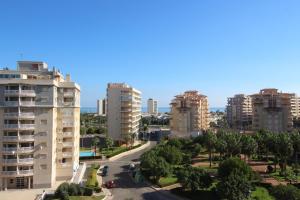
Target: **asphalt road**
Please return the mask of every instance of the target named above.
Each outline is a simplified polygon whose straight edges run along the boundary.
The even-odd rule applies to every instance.
[[[169,200],[174,199],[174,196],[166,193],[159,192],[150,187],[145,183],[140,183],[136,184],[130,176],[129,171],[129,164],[137,161],[143,153],[151,148],[156,145],[156,142],[151,142],[151,146],[147,148],[138,152],[119,159],[115,161],[109,162],[103,162],[102,164],[109,166],[109,170],[107,176],[103,178],[103,182],[109,181],[113,180],[116,184],[116,188],[111,189],[113,196],[113,200],[125,200],[129,199],[136,200]]]

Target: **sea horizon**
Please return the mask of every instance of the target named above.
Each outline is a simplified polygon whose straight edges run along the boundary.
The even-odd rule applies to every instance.
[[[97,109],[96,107],[81,107],[81,111],[79,112],[84,113],[96,113]],[[210,112],[214,112],[218,111],[223,112],[225,111],[225,107],[213,107],[209,108]],[[159,113],[163,113],[170,112],[170,107],[158,107],[158,111]],[[142,113],[146,113],[147,111],[147,107],[142,107]]]

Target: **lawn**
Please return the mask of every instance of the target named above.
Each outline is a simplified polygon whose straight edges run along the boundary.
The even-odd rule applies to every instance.
[[[103,195],[99,196],[71,196],[70,195],[69,200],[100,200],[104,199],[105,196]],[[59,200],[57,199],[52,199],[55,200]]]
[[[251,197],[251,199],[256,200],[274,200],[276,199],[271,196],[270,195],[267,189],[262,187],[256,187],[256,190],[252,192]]]
[[[88,176],[86,184],[87,187],[96,187],[98,186],[97,175],[97,171],[99,167],[100,166],[95,166],[95,165],[91,167],[88,172]]]
[[[159,179],[158,184],[160,187],[164,187],[172,185],[177,183],[178,181],[177,177],[171,176],[167,177],[163,177]]]

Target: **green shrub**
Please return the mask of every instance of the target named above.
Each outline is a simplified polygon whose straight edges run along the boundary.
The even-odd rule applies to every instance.
[[[88,174],[88,178],[86,184],[87,187],[92,187],[92,188],[96,186],[97,183],[98,185],[97,176],[97,169],[95,168],[90,168]]]
[[[91,188],[85,187],[84,190],[84,196],[92,196],[93,194],[93,189]]]
[[[290,185],[285,186],[283,185],[278,185],[280,186],[273,187],[270,192],[277,200],[300,200],[300,190],[294,186]]]
[[[99,193],[103,190],[99,187],[95,187],[94,190],[96,193]]]
[[[69,184],[65,182],[61,184],[60,184],[58,188],[57,188],[55,192],[55,196],[56,198],[60,198],[65,194],[63,193],[68,193],[69,189]]]

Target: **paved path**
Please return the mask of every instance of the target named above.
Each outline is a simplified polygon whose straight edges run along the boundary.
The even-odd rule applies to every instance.
[[[114,200],[126,200],[124,199],[141,200],[143,199],[148,200],[174,200],[181,199],[176,196],[171,194],[167,191],[162,190],[162,191],[157,190],[146,183],[140,183],[136,184],[130,176],[129,171],[129,164],[133,162],[137,162],[141,155],[146,151],[155,146],[156,142],[151,142],[150,146],[145,149],[135,153],[121,158],[115,161],[107,162],[102,162],[101,164],[109,166],[109,171],[107,176],[103,178],[104,182],[112,180],[116,183],[116,188],[111,189],[112,194]]]

